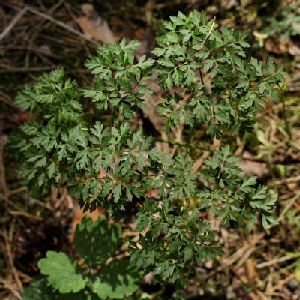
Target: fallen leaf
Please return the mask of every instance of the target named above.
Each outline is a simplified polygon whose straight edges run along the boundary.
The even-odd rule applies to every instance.
[[[263,177],[267,175],[268,175],[269,171],[268,172],[267,164],[262,162],[256,161],[255,162],[255,158],[249,152],[245,151],[242,159],[238,164],[242,171],[245,175],[254,175],[258,177]]]
[[[272,53],[274,53],[278,55],[289,54],[293,56],[300,56],[300,47],[299,43],[297,43],[288,38],[285,38],[282,37],[278,38],[270,38],[266,39],[265,46],[266,50]]]
[[[76,21],[84,33],[89,37],[97,41],[100,41],[104,43],[115,43],[115,39],[113,34],[107,22],[98,15],[94,8],[91,4],[83,4],[81,8],[85,16],[81,16],[76,18]]]
[[[265,43],[265,47],[268,52],[274,53],[278,55],[280,55],[288,53],[289,45],[289,40],[285,38],[278,38],[274,39],[272,38],[268,38]]]
[[[146,196],[149,198],[155,199],[159,199],[159,194],[157,189],[153,189],[151,190],[146,192]]]
[[[237,5],[238,5],[236,0],[222,0],[220,1],[221,3],[221,7],[222,7],[229,10],[230,9]]]
[[[289,48],[289,54],[291,54],[293,56],[300,56],[300,46],[295,43],[290,43]]]

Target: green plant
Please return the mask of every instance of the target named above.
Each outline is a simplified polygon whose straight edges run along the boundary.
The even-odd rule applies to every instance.
[[[283,5],[276,10],[274,15],[266,19],[265,25],[263,28],[263,33],[267,34],[268,36],[272,36],[279,35],[292,37],[300,34],[300,2],[297,0],[292,2],[287,5]]]
[[[300,281],[300,253],[298,252],[289,252],[288,254],[287,252],[287,257],[291,259],[291,260],[294,259],[295,261],[288,267],[293,267],[294,269],[294,274],[295,278],[299,283]]]
[[[94,223],[90,217],[85,217],[82,222],[76,227],[75,242],[77,252],[84,261],[80,263],[62,252],[48,251],[47,256],[38,262],[38,266],[42,274],[47,276],[46,278],[36,282],[30,287],[25,289],[24,300],[41,299],[91,299],[105,299],[109,298],[118,299],[123,299],[134,292],[138,289],[136,273],[131,269],[127,258],[111,260],[116,253],[118,246],[120,246],[121,228],[118,224],[109,225],[105,217],[101,216]]]
[[[163,284],[172,283],[180,290],[195,274],[195,266],[205,259],[222,254],[217,242],[217,233],[211,228],[208,216],[218,217],[224,226],[232,226],[252,228],[257,216],[261,218],[264,228],[276,224],[273,213],[276,202],[276,195],[256,183],[255,177],[243,177],[237,165],[237,158],[231,154],[235,144],[234,136],[251,129],[256,115],[264,106],[264,99],[277,99],[283,76],[281,71],[276,71],[271,61],[263,63],[256,59],[248,56],[249,45],[244,34],[229,28],[218,29],[214,20],[208,21],[204,14],[195,11],[186,16],[181,13],[164,23],[151,59],[144,57],[136,59],[134,52],[138,44],[133,42],[102,46],[95,57],[90,59],[86,65],[94,77],[91,85],[79,88],[75,82],[65,78],[63,70],[57,70],[41,77],[35,85],[29,86],[17,96],[18,103],[33,113],[36,120],[23,126],[13,142],[24,164],[21,173],[34,191],[45,193],[52,187],[65,186],[70,194],[86,209],[105,208],[113,219],[128,223],[135,219],[138,236],[130,242],[131,264],[137,268],[141,277],[152,271],[155,280]],[[156,129],[149,134],[138,125],[141,114],[150,119]],[[154,117],[148,114],[150,96]],[[220,149],[212,144],[217,137],[221,145]],[[89,259],[94,260],[94,253],[89,253]],[[209,157],[205,159],[201,158],[205,151]],[[87,283],[81,278],[82,286]]]

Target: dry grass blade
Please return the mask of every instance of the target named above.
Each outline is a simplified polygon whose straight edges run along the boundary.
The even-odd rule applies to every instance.
[[[19,300],[20,298],[21,300],[22,284],[22,283],[19,277],[17,269],[15,268],[12,253],[13,253],[11,248],[12,242],[7,232],[5,231],[1,234],[3,234],[4,242],[4,247],[5,255],[7,259],[8,274],[12,274],[14,279],[14,283],[15,283],[17,288],[15,289],[14,290],[15,294]]]
[[[3,194],[3,197],[6,209],[7,211],[8,203],[8,193],[9,191],[7,186],[5,173],[4,156],[3,158],[4,152],[3,154],[4,149],[5,139],[3,135],[0,135],[0,190]],[[1,127],[0,129],[1,131]]]

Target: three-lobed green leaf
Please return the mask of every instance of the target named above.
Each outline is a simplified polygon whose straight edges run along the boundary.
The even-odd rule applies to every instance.
[[[38,263],[41,273],[48,276],[48,280],[52,287],[62,293],[67,293],[71,292],[75,293],[80,291],[84,289],[87,283],[87,279],[83,277],[82,273],[78,271],[76,262],[71,260],[65,253],[60,252],[48,251],[45,258],[41,259]]]

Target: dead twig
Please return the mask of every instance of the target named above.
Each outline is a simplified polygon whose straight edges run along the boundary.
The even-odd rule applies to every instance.
[[[2,285],[4,289],[5,289],[15,297],[15,299],[22,299],[21,295],[16,290],[16,288],[14,284],[13,279],[9,278],[5,278],[5,279],[0,278],[0,282]],[[5,299],[7,299],[6,297]],[[9,299],[11,299],[10,297]]]
[[[20,11],[19,12],[10,23],[4,30],[0,35],[0,41],[10,33],[10,32],[16,24],[24,15],[27,12],[28,8],[26,7],[24,8]]]
[[[257,269],[260,269],[270,266],[280,263],[293,259],[295,258],[291,256],[282,256],[284,257],[276,258],[275,258],[269,261],[261,263],[257,265]]]
[[[284,279],[279,281],[279,283],[272,288],[270,292],[268,292],[268,295],[272,295],[276,290],[281,290],[284,285],[290,281],[295,278],[295,275],[293,274],[291,274]]]
[[[6,181],[5,172],[4,157],[4,137],[2,136],[0,136],[0,191],[2,191],[3,196],[4,200],[4,204],[7,212],[8,204],[8,189]]]
[[[3,235],[5,246],[5,253],[7,260],[8,267],[10,270],[13,276],[18,289],[17,294],[19,294],[20,296],[22,289],[22,284],[17,271],[14,265],[13,259],[11,246],[11,242],[8,236],[7,232],[4,232]],[[18,297],[18,299],[21,299],[21,297]]]
[[[299,198],[300,194],[300,192],[297,192],[295,196],[289,200],[288,205],[287,203],[285,207],[280,214],[279,219],[279,221],[283,221],[282,220],[287,212]]]
[[[52,70],[57,68],[60,66],[46,66],[42,67],[30,67],[26,68],[26,67],[23,68],[21,67],[5,69],[0,69],[0,74],[13,73],[22,73],[35,72],[39,72]]]
[[[279,185],[287,183],[292,183],[300,181],[300,175],[297,176],[288,178],[286,178],[279,180],[274,181],[275,184]]]
[[[13,102],[11,98],[3,92],[1,90],[0,92],[0,101],[1,101],[5,104],[15,109],[20,110],[20,108],[17,104]]]
[[[243,259],[244,254],[247,252],[249,247],[253,248],[264,236],[264,234],[255,234],[247,241],[245,241],[244,245],[241,247],[233,254],[229,257],[223,259],[220,266],[218,267],[207,275],[206,278],[207,279],[224,270],[233,265],[240,260]]]
[[[28,66],[29,62],[29,55],[30,51],[29,48],[35,48],[33,44],[34,42],[34,41],[41,32],[45,27],[45,23],[49,20],[42,19],[37,26],[37,28],[35,28],[34,27],[33,32],[29,40],[28,39],[27,49],[28,47],[27,53],[25,57],[25,66]],[[60,0],[53,6],[48,10],[46,12],[47,15],[51,15],[62,5],[64,1],[62,0]]]
[[[62,22],[55,19],[49,15],[41,12],[31,7],[27,7],[27,10],[34,14],[35,14],[61,27],[74,34],[79,36],[84,39],[96,44],[96,42],[91,39],[91,38],[75,29],[67,25]]]
[[[44,220],[43,219],[43,218],[36,216],[26,212],[27,211],[23,211],[19,210],[17,211],[9,210],[9,214],[10,214],[14,216],[22,216],[27,218],[31,220],[40,221]]]

